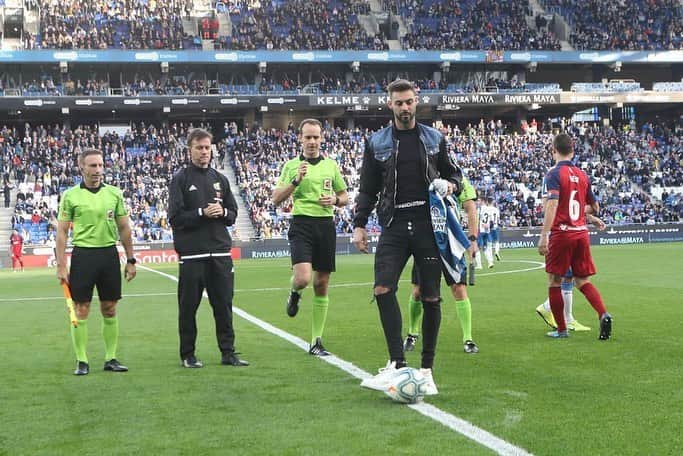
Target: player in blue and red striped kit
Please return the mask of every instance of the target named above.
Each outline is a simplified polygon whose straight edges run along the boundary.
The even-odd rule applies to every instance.
[[[611,335],[612,318],[606,309],[598,290],[590,281],[590,277],[596,273],[590,250],[590,242],[586,219],[586,208],[588,204],[595,215],[599,213],[599,205],[592,192],[588,176],[571,162],[574,154],[571,137],[563,133],[556,136],[553,142],[553,157],[556,164],[545,177],[548,193],[543,226],[538,246],[539,253],[546,257],[546,271],[549,275],[549,297],[551,309],[557,325],[557,330],[549,332],[548,336],[558,338],[569,337],[563,311],[564,306],[561,289],[562,278],[571,266],[576,285],[596,311],[600,319],[600,340],[608,340]]]

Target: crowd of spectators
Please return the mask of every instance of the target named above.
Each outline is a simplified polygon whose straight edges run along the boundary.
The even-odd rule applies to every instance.
[[[281,236],[288,229],[292,202],[288,201],[276,209],[271,200],[273,187],[276,185],[283,163],[300,153],[300,147],[294,126],[290,124],[288,130],[262,129],[232,133],[227,136],[220,147],[226,151],[225,155],[234,167],[238,186],[250,213],[251,219],[258,236],[267,238]],[[368,130],[359,129],[351,130],[333,129],[327,127],[324,132],[325,141],[322,146],[323,153],[329,158],[336,160],[345,179],[352,199],[358,186],[358,172],[362,158],[362,149]],[[352,207],[348,206],[337,212],[336,220],[337,232],[347,233],[352,230]],[[369,231],[379,231],[376,219],[372,218],[369,225]]]
[[[194,33],[184,34],[182,18],[192,12],[192,2],[185,0],[94,0],[31,0],[27,7],[39,6],[40,29],[36,36],[27,31],[22,34],[23,49],[202,49],[202,39],[214,40],[214,49],[249,50],[305,50],[388,49],[387,37],[382,30],[376,35],[367,33],[358,16],[369,13],[369,2],[362,0],[293,0],[269,2],[230,0],[215,2],[212,16],[201,18]],[[535,28],[526,22],[531,13],[528,0],[506,0],[491,2],[484,0],[382,0],[384,10],[400,15],[408,28],[408,33],[402,37],[402,48],[415,50],[456,49],[489,50],[560,50],[561,46],[543,15],[536,15]],[[612,50],[683,49],[683,15],[679,0],[600,1],[596,0],[541,0],[547,12],[556,12],[565,18],[572,28],[570,42],[577,49]],[[219,15],[230,17],[233,33],[227,37],[219,27]]]
[[[681,186],[683,182],[681,167],[683,156],[683,126],[671,129],[661,125],[645,124],[641,130],[617,129],[580,124],[569,124],[565,129],[575,138],[576,162],[592,176],[596,192],[604,206],[603,217],[607,223],[640,223],[678,220],[683,214],[651,197],[649,191],[652,185]],[[542,178],[552,164],[550,147],[553,135],[544,128],[529,128],[527,134],[512,134],[510,126],[492,119],[487,122],[482,119],[479,123],[470,124],[463,128],[449,127],[444,129],[449,148],[481,195],[493,197],[500,207],[503,227],[539,226],[543,221],[540,195]],[[291,127],[287,131],[271,130],[256,130],[230,135],[222,145],[232,159],[241,193],[249,207],[251,217],[259,237],[283,236],[287,229],[290,206],[275,208],[269,199],[283,162],[299,153],[295,131]],[[325,130],[324,154],[338,161],[353,197],[358,183],[358,173],[365,139],[370,132],[359,128],[350,131],[330,128]],[[352,210],[348,207],[336,213],[337,230],[341,233],[351,233]],[[370,231],[379,229],[374,218],[370,224]]]
[[[520,1],[511,0],[492,2],[482,0],[448,1],[422,0],[384,0],[384,7],[402,16],[405,22],[409,24],[409,32],[402,39],[403,48],[419,50],[446,49],[499,50],[560,50],[559,40],[547,29],[533,30],[527,24],[526,17],[529,13],[528,0]]]
[[[40,36],[27,36],[24,42],[28,48],[59,49],[185,49],[192,40],[183,33],[182,16],[185,0],[169,0],[165,1],[147,0],[112,0],[77,0],[73,1],[61,0],[40,0]]]
[[[121,84],[122,95],[127,96],[187,95],[207,95],[210,89],[214,89],[218,87],[217,81],[211,80],[193,79],[188,81],[186,78],[165,78],[164,80],[158,79],[151,81],[143,79],[137,79]]]
[[[301,49],[320,50],[389,49],[382,35],[370,36],[358,21],[358,14],[368,13],[367,3],[348,0],[327,1],[323,0],[291,0],[286,2],[264,2],[256,6],[252,4],[241,4],[231,10],[232,36],[220,36],[214,46],[219,49],[250,50],[262,49],[269,50]]]
[[[186,134],[192,124],[180,123],[158,126],[139,123],[124,135],[99,130],[94,126],[81,126],[71,129],[58,125],[25,125],[23,131],[14,126],[0,129],[0,165],[4,181],[14,182],[17,200],[13,222],[31,243],[50,242],[54,239],[58,194],[80,180],[76,160],[77,152],[86,147],[95,147],[105,151],[106,181],[122,188],[130,213],[136,241],[169,240],[171,235],[167,219],[168,183],[173,173],[186,162]],[[674,222],[683,217],[680,192],[663,192],[661,200],[652,196],[654,187],[683,187],[683,124],[647,123],[637,128],[633,125],[620,128],[585,123],[567,123],[563,128],[574,137],[577,164],[592,177],[594,191],[601,201],[603,218],[608,224]],[[500,209],[502,227],[537,226],[542,223],[540,190],[542,178],[552,164],[550,149],[552,138],[549,124],[543,123],[521,134],[499,120],[482,120],[462,127],[456,125],[442,127],[449,149],[481,196],[493,197]],[[285,130],[256,128],[240,130],[234,123],[226,126],[217,145],[217,166],[234,166],[237,183],[235,192],[242,196],[259,238],[283,237],[288,227],[291,209],[289,201],[276,209],[270,200],[283,162],[301,153],[294,125]],[[337,161],[348,185],[351,199],[355,199],[364,143],[371,131],[361,128],[345,130],[325,124],[323,154]],[[351,205],[336,212],[336,224],[338,233],[351,233],[353,209]],[[376,218],[371,217],[369,231],[380,231]]]
[[[18,84],[0,79],[0,95],[43,96],[108,96],[112,95],[135,96],[161,96],[184,95],[206,95],[212,92],[211,88],[219,90],[219,86],[215,80],[193,79],[188,80],[184,77],[168,77],[161,79],[149,79],[138,77],[132,78],[115,87],[106,80],[89,79],[81,80],[68,78],[61,82],[55,83],[52,77],[46,76],[39,79],[33,79],[22,84]]]
[[[679,0],[622,0],[616,1],[582,0],[542,0],[545,7],[563,16],[572,27],[570,42],[577,50],[611,50],[615,49],[628,50],[672,50],[683,49],[683,11]]]
[[[26,124],[22,134],[17,127],[0,129],[0,161],[3,173],[3,180],[13,182],[18,196],[12,225],[23,231],[29,243],[45,243],[54,240],[58,199],[58,194],[81,181],[76,159],[79,151],[85,148],[94,147],[104,151],[106,173],[104,182],[121,187],[130,214],[134,239],[138,241],[171,240],[171,233],[167,218],[168,185],[172,176],[186,161],[186,138],[189,128],[200,126],[209,129],[209,125],[178,122],[162,127],[142,123],[136,124],[124,135],[100,130],[95,126],[79,126],[72,130],[60,125],[45,125],[33,126]]]
[[[54,77],[44,76],[37,79],[32,79],[18,84],[0,77],[0,95],[6,95],[11,94],[25,96],[102,96],[109,95],[109,84],[106,80],[90,79],[78,79],[74,80],[68,77],[61,82],[55,83]]]
[[[385,93],[389,83],[396,78],[407,78],[415,81],[416,89],[420,92],[478,93],[483,92],[504,92],[508,93],[561,91],[558,83],[538,83],[526,84],[518,81],[515,77],[507,79],[503,73],[498,77],[488,77],[484,72],[473,72],[455,82],[449,81],[446,75],[439,81],[426,77],[414,77],[397,73],[364,73],[356,74],[348,81],[342,76],[311,72],[306,79],[310,81],[305,85],[283,73],[275,75],[263,74],[259,84],[228,84],[209,79],[162,75],[155,78],[150,75],[126,77],[119,83],[97,78],[81,79],[74,75],[59,76],[45,75],[34,77],[24,75],[24,83],[16,83],[17,76],[0,75],[0,95],[29,96],[107,96],[111,95],[138,96],[211,95],[248,94],[312,94]],[[229,76],[225,79],[235,79]]]

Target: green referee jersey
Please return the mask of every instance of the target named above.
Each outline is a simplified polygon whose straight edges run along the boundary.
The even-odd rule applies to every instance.
[[[462,222],[462,206],[465,201],[477,199],[476,191],[472,185],[466,177],[463,177],[462,184],[463,188],[460,194],[456,199],[458,203],[456,208],[456,213],[460,222]]]
[[[106,247],[115,245],[119,237],[116,219],[128,215],[121,190],[114,186],[103,184],[97,192],[93,193],[82,184],[72,187],[64,192],[60,203],[58,220],[64,222],[73,222],[72,231],[72,242],[74,246],[91,248],[96,247]]]
[[[331,195],[347,189],[346,185],[335,160],[324,158],[315,164],[309,164],[308,171],[291,196],[294,200],[292,215],[300,215],[314,217],[333,217],[333,208],[320,205],[319,198],[324,195]],[[299,165],[304,161],[301,156],[285,162],[277,186],[286,187],[296,178]]]

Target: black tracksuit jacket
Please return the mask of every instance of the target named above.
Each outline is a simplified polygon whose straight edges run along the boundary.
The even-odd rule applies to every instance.
[[[231,239],[226,227],[234,224],[237,214],[237,204],[230,188],[229,182],[225,176],[213,168],[199,168],[190,163],[187,167],[180,170],[171,178],[168,215],[170,224],[173,230],[174,246],[181,258],[188,255],[195,255],[230,252],[231,244]],[[224,216],[216,219],[210,219],[203,216],[201,211],[209,204],[220,200],[224,210]]]

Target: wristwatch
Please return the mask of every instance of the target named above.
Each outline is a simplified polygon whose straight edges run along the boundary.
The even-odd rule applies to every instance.
[[[295,178],[291,181],[291,184],[295,187],[297,187],[300,183],[300,181]]]
[[[469,235],[468,238],[471,241],[475,241],[477,240],[477,236],[473,235]]]
[[[130,264],[135,265],[137,262],[136,258],[132,257],[134,258],[129,258],[126,260],[127,264]]]

